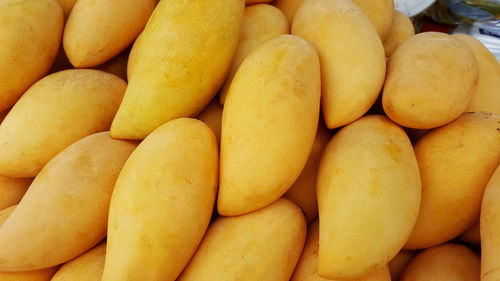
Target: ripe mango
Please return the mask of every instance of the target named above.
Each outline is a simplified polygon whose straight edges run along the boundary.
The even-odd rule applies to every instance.
[[[500,230],[500,206],[498,203],[500,199],[500,168],[497,167],[496,170],[488,182],[484,195],[481,208],[480,226],[481,248],[482,246],[481,259],[481,281],[492,281],[499,280],[500,276],[500,256],[499,252],[500,246],[500,240],[499,236]]]

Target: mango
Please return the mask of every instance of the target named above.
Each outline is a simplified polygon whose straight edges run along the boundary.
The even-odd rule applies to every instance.
[[[65,21],[67,21],[66,20],[70,14],[73,7],[77,1],[78,0],[58,0],[63,10],[64,17]]]
[[[478,63],[478,71],[479,71],[477,84],[475,88],[472,100],[467,109],[467,111],[473,112],[478,111],[482,111],[500,114],[500,97],[499,93],[500,85],[500,64],[492,53],[479,41],[473,37],[463,34],[456,34],[452,36],[468,46],[473,53]]]
[[[168,122],[153,131],[138,147],[124,166],[117,181],[110,208],[106,259],[102,281],[134,280],[165,281],[174,281],[189,261],[201,241],[210,221],[217,191],[218,157],[217,141],[211,129],[198,119],[180,118]]]
[[[0,271],[30,271],[54,266],[76,257],[92,247],[104,238],[106,234],[108,211],[111,194],[116,180],[123,165],[136,146],[132,142],[111,139],[108,131],[89,136],[74,143],[51,160],[36,177],[20,203],[0,229]]]
[[[308,229],[307,238],[303,252],[292,277],[290,281],[327,281],[333,279],[327,279],[319,276],[317,272],[318,264],[319,233],[319,224],[317,220],[311,224]],[[385,266],[361,278],[353,279],[355,281],[392,281],[388,267]]]
[[[0,280],[5,281],[50,281],[54,274],[57,270],[59,266],[54,266],[56,267],[52,267],[33,271],[21,272],[0,272]]]
[[[199,114],[197,118],[206,123],[212,130],[217,140],[217,143],[220,144],[221,131],[222,123],[222,116],[223,110],[219,103],[215,101],[212,101],[212,102],[208,104],[206,108]]]
[[[318,273],[321,277],[333,279],[352,279],[359,278],[385,266],[402,248],[411,232],[418,215],[421,195],[421,186],[419,170],[412,146],[403,129],[382,115],[368,115],[343,128],[331,140],[323,153],[318,173],[317,190],[320,224],[320,241],[318,267]]]
[[[317,173],[321,157],[324,150],[331,137],[331,133],[326,129],[322,122],[320,122],[317,131],[315,140],[310,155],[302,172],[298,178],[284,195],[284,197],[297,204],[301,208],[305,215],[306,220],[309,224],[317,217],[318,213],[316,190]]]
[[[313,145],[319,117],[320,97],[320,71],[317,53],[312,45],[300,37],[291,35],[282,35],[261,45],[244,60],[234,78],[227,97],[223,112],[222,123],[220,177],[220,186],[218,198],[218,211],[221,215],[230,216],[239,215],[259,209],[273,202],[283,195],[299,176],[305,165]]]
[[[450,243],[427,249],[420,253],[411,261],[401,277],[400,281],[439,281],[443,280],[450,281],[480,281],[480,260],[471,250],[464,246]]]
[[[500,206],[498,203],[500,199],[500,169],[498,166],[490,179],[487,185],[482,202],[480,220],[480,232],[482,253],[481,254],[481,281],[490,281],[499,280],[500,276],[500,240],[499,236],[500,230]]]
[[[63,42],[64,49],[69,60],[75,68],[85,68],[99,66],[117,55],[130,45],[144,28],[148,20],[156,5],[156,0],[143,0],[139,1],[119,0],[98,1],[92,0],[79,0],[75,4],[67,21],[64,29]]]
[[[476,245],[480,245],[481,244],[480,233],[480,229],[479,220],[478,220],[468,229],[459,237],[460,241],[467,243]]]
[[[392,281],[399,281],[402,274],[406,268],[409,263],[417,253],[416,251],[405,250],[401,250],[388,264]]]
[[[265,3],[269,3],[273,1],[271,0],[245,0],[245,4],[247,5],[258,4]]]
[[[178,281],[221,281],[244,280],[275,281],[285,281],[289,280],[298,261],[305,242],[307,226],[300,208],[286,199],[280,199],[270,205],[257,211],[236,217],[218,217],[210,226],[200,246]]]
[[[201,111],[214,96],[222,84],[231,64],[231,60],[237,47],[240,26],[244,10],[244,0],[193,0],[189,1],[160,1],[150,18],[144,30],[132,49],[131,57],[134,65],[129,77],[129,83],[123,101],[113,122],[110,136],[117,138],[142,139],[159,126],[172,119],[195,115]]]
[[[300,7],[304,1],[305,0],[275,0],[273,4],[279,9],[281,10],[287,19],[290,25],[292,25],[294,17],[297,11]]]
[[[489,113],[479,112],[477,113],[467,113],[451,123],[430,131],[419,140],[414,147],[421,174],[422,184],[422,201],[417,222],[405,247],[407,249],[417,249],[426,248],[440,244],[456,237],[473,225],[479,215],[482,197],[489,179],[500,162],[500,116]]]
[[[393,13],[394,13],[392,22],[391,27],[387,36],[383,42],[384,49],[386,57],[390,57],[397,47],[401,45],[405,41],[412,36],[416,34],[414,28],[412,21],[403,13],[395,9]]]
[[[109,130],[112,119],[117,110],[126,87],[126,83],[122,80],[115,76],[101,71],[85,69],[79,70],[68,70],[55,73],[45,77],[33,85],[14,106],[0,126],[0,175],[12,177],[34,177],[48,161],[71,144],[84,137],[94,133]]]
[[[64,21],[62,8],[56,0],[2,0],[0,4],[0,46],[0,61],[2,65],[0,69],[0,112],[12,106],[30,86],[45,75],[51,66],[53,61],[56,56],[61,39]]]
[[[362,11],[359,7],[350,0],[309,0],[304,2],[295,15],[292,27],[292,34],[301,36],[313,44],[317,49],[321,63],[322,91],[321,103],[323,114],[327,127],[331,129],[343,126],[352,122],[364,115],[375,102],[384,82],[386,65],[383,46],[377,32],[367,16]]]
[[[130,50],[131,49],[127,49],[123,51],[118,55],[107,62],[103,64],[96,67],[95,69],[96,69],[113,74],[126,81],[127,79],[127,70],[128,58]]]
[[[398,124],[411,128],[422,129],[428,129],[444,125],[452,121],[465,112],[472,98],[474,91],[474,86],[478,78],[478,65],[473,53],[468,47],[450,35],[436,32],[424,32],[411,37],[404,42],[393,52],[388,62],[387,76],[384,86],[382,98],[384,110],[388,117]]]
[[[0,210],[0,229],[3,224],[8,218],[10,216],[17,206],[17,204],[13,205],[4,209]]]
[[[263,43],[280,35],[289,33],[290,29],[289,25],[284,15],[280,10],[273,6],[265,4],[259,4],[246,7],[244,12],[237,49],[234,55],[230,69],[220,93],[220,103],[224,104],[230,86],[236,72],[243,61],[250,53]]]
[[[1,112],[0,113],[0,124],[2,123],[7,114],[8,114],[9,110],[5,110]]]
[[[32,181],[32,178],[12,178],[0,176],[0,211],[6,208],[19,203],[19,202],[26,192]]]
[[[382,42],[387,38],[390,32],[393,20],[394,10],[394,0],[379,0],[375,1],[371,0],[351,0],[358,5],[370,20],[379,35]]]
[[[106,242],[102,242],[96,246],[92,249],[72,260],[66,263],[56,272],[51,281],[101,281],[101,279],[104,267],[106,250]]]

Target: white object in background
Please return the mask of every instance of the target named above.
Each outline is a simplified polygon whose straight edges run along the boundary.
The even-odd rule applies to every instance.
[[[459,25],[452,33],[462,33],[467,34],[476,38],[488,48],[495,56],[500,63],[500,20],[492,20],[494,21],[479,22],[475,22],[471,25],[466,23]]]
[[[412,17],[420,13],[432,5],[436,0],[394,0],[395,9],[402,12],[408,16],[408,17]]]

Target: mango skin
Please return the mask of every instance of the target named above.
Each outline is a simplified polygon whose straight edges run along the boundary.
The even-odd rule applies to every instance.
[[[211,129],[198,119],[180,118],[165,123],[148,136],[137,148],[125,165],[117,181],[110,208],[107,253],[102,281],[135,280],[151,280],[172,281],[176,279],[188,262],[202,239],[211,217],[217,190],[218,160],[217,141]],[[159,221],[159,217],[166,218]]]
[[[304,2],[295,15],[292,27],[292,34],[300,36],[312,43],[317,49],[321,63],[322,91],[321,104],[324,118],[328,128],[332,129],[348,124],[364,115],[375,102],[384,82],[386,65],[383,47],[380,39],[375,29],[369,19],[356,4],[349,0],[309,0]]]
[[[297,204],[301,208],[305,215],[306,220],[309,224],[317,217],[318,213],[316,190],[316,185],[318,169],[322,154],[331,137],[331,133],[326,128],[322,122],[320,122],[316,133],[316,137],[313,146],[306,164],[300,175],[290,188],[284,195],[284,197]]]
[[[49,160],[71,144],[80,139],[91,134],[108,130],[125,91],[126,83],[122,80],[115,76],[101,71],[85,69],[67,70],[52,74],[41,79],[29,89],[11,110],[0,126],[0,175],[15,177],[34,177]]]
[[[51,281],[101,281],[101,279],[104,267],[106,250],[106,242],[102,242],[90,250],[81,255],[74,259],[66,263],[56,272]]]
[[[290,281],[327,281],[333,279],[327,279],[320,276],[317,274],[318,263],[319,235],[319,224],[317,220],[308,227],[307,240],[301,257]],[[361,278],[353,279],[355,281],[391,281],[390,271],[389,273],[389,267],[385,266]]]
[[[468,229],[459,237],[460,241],[467,243],[476,245],[480,245],[481,244],[480,233],[480,229],[479,220],[478,220]]]
[[[382,42],[387,38],[390,32],[393,20],[394,10],[394,0],[379,0],[375,1],[371,0],[351,0],[358,5],[370,20],[373,25],[377,31]]]
[[[459,117],[467,108],[472,99],[475,84],[478,79],[478,65],[473,53],[468,47],[450,35],[436,32],[424,32],[411,37],[401,44],[393,53],[389,59],[386,79],[382,97],[384,111],[391,120],[403,126],[418,129],[429,129],[444,125]]]
[[[206,108],[199,114],[197,118],[202,121],[211,128],[215,135],[217,140],[217,143],[220,144],[222,122],[222,118],[223,110],[219,103],[215,101],[212,101],[212,102],[208,104]]]
[[[388,264],[392,281],[399,281],[402,274],[406,268],[409,263],[417,253],[416,251],[405,250],[401,250]]]
[[[99,1],[91,0],[79,0],[75,4],[65,25],[63,40],[63,44],[65,52],[70,62],[77,68],[86,68],[98,66],[104,63],[117,55],[133,42],[134,40],[143,29],[147,22],[156,5],[156,0],[144,0],[140,1],[118,0]]]
[[[0,87],[0,112],[12,106],[29,87],[46,74],[56,56],[61,39],[63,27],[63,11],[57,0],[42,0],[38,1],[24,0],[5,0],[0,3],[0,47]]]
[[[479,112],[477,113],[466,113],[451,123],[430,131],[419,140],[414,147],[421,174],[422,184],[422,200],[418,220],[408,241],[405,246],[406,249],[420,249],[438,245],[456,237],[473,225],[479,215],[483,193],[490,177],[500,162],[500,116],[489,113]]]
[[[215,280],[222,281],[242,280],[257,281],[285,281],[289,280],[298,261],[305,242],[307,226],[300,208],[286,199],[281,198],[267,207],[251,213],[235,217],[219,217],[211,224],[200,246],[178,281],[211,281]]]
[[[32,178],[12,178],[0,176],[0,210],[2,210],[13,205],[18,204],[21,199],[26,192],[32,181]]]
[[[17,204],[16,204],[14,205],[13,205],[4,209],[0,210],[0,227],[2,226],[4,222],[5,222],[15,209],[17,206]]]
[[[135,148],[135,144],[130,142],[111,139],[108,132],[103,132],[86,137],[70,146],[51,160],[36,177],[20,203],[0,229],[0,271],[27,271],[51,267],[67,261],[81,254],[92,247],[104,238],[106,233],[109,203],[114,185],[122,166]]]
[[[65,22],[66,20],[71,12],[71,11],[73,7],[77,1],[78,0],[58,0],[63,10]]]
[[[0,272],[0,280],[5,281],[50,281],[53,276],[57,270],[59,266],[57,266],[33,271],[17,272]]]
[[[359,278],[386,265],[401,249],[409,236],[416,221],[420,205],[421,189],[420,175],[415,156],[410,141],[402,129],[382,115],[368,115],[345,127],[333,137],[323,153],[317,178],[317,190],[320,224],[320,239],[318,272],[323,278],[352,279]]]
[[[172,119],[196,115],[205,107],[214,96],[222,84],[231,64],[231,60],[236,49],[244,10],[244,0],[193,0],[191,1],[160,1],[155,9],[139,39],[134,45],[130,56],[134,64],[125,96],[112,125],[111,134],[114,138],[142,139],[159,126]]]
[[[231,83],[236,72],[243,61],[250,53],[263,43],[280,35],[287,34],[290,32],[290,27],[284,15],[280,10],[273,6],[265,4],[258,4],[246,7],[244,12],[243,19],[241,26],[239,39],[237,48],[233,58],[232,63],[225,81],[220,93],[220,103],[224,104]]]
[[[10,110],[5,110],[1,112],[0,113],[0,125],[8,113],[9,111]]]
[[[292,25],[294,17],[297,11],[300,7],[304,1],[305,0],[275,0],[273,3],[277,8],[281,10],[287,19],[290,25]]]
[[[245,5],[260,4],[265,3],[269,3],[273,1],[271,0],[245,0]]]
[[[499,236],[500,230],[500,207],[498,203],[500,199],[500,167],[497,167],[496,170],[488,182],[484,195],[481,207],[480,226],[481,248],[482,246],[481,261],[481,281],[492,281],[499,280],[500,276],[500,254],[499,256],[500,242]]]
[[[386,57],[390,57],[397,47],[409,38],[415,34],[414,26],[411,20],[403,13],[395,9],[393,13],[394,13],[392,22],[391,27],[387,36],[383,42],[384,49]]]
[[[94,68],[96,69],[113,74],[117,76],[125,81],[127,81],[127,71],[128,59],[130,51],[130,49],[126,49],[116,56],[107,62],[103,64],[96,67]]]
[[[231,216],[244,214],[261,208],[280,198],[299,176],[305,165],[313,144],[318,123],[320,102],[320,76],[319,62],[316,51],[312,45],[300,37],[291,35],[283,35],[265,42],[245,59],[235,76],[223,110],[221,143],[220,186],[218,198],[218,212],[222,215]]]
[[[461,245],[448,243],[425,250],[416,256],[409,264],[401,277],[400,281],[437,281],[441,280],[452,281],[480,281],[480,260],[471,250],[466,247]]]
[[[500,64],[492,53],[479,41],[473,37],[463,34],[454,34],[453,37],[468,46],[473,53],[478,63],[479,72],[479,76],[472,100],[467,110],[468,112],[482,111],[500,114],[500,97],[499,93],[500,85]]]

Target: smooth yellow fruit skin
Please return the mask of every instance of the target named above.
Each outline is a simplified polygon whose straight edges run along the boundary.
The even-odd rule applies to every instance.
[[[0,71],[0,111],[5,110],[15,104],[22,94],[34,83],[46,74],[50,68],[56,56],[61,39],[64,21],[62,8],[56,0],[2,0],[0,4],[0,62],[1,66]]]
[[[198,119],[180,118],[165,123],[148,136],[131,156],[120,173],[112,199],[110,210],[106,261],[102,281],[134,280],[165,281],[174,281],[189,261],[201,241],[209,223],[212,213],[217,190],[218,160],[217,141],[211,129]]]
[[[394,0],[351,0],[358,5],[370,20],[373,25],[377,31],[382,42],[387,38],[390,32],[393,20],[394,10]]]
[[[386,65],[383,47],[377,32],[368,18],[357,5],[350,0],[309,0],[304,2],[296,14],[292,26],[292,34],[301,36],[313,44],[317,49],[321,64],[322,86],[322,110],[327,127],[331,129],[348,124],[364,115],[375,102],[384,82]]]
[[[412,36],[416,34],[414,28],[412,21],[403,13],[395,9],[393,13],[394,13],[392,22],[391,27],[387,36],[383,42],[384,49],[386,57],[390,57],[397,47],[401,45],[405,41]]]
[[[331,138],[331,133],[326,128],[321,121],[318,127],[315,140],[307,162],[299,177],[284,195],[284,197],[295,203],[301,208],[305,215],[306,220],[309,224],[317,217],[318,213],[316,190],[316,183],[318,170],[321,156],[326,146]]]
[[[211,224],[200,246],[178,281],[231,281],[236,280],[259,281],[285,281],[289,280],[298,261],[305,242],[307,226],[300,208],[283,197],[267,207],[251,213],[235,217],[219,217]]]
[[[3,224],[8,218],[10,216],[17,206],[17,204],[13,205],[4,209],[0,210],[0,229]]]
[[[129,77],[129,83],[125,96],[112,125],[111,134],[115,138],[142,139],[159,126],[172,119],[196,115],[205,107],[214,96],[222,84],[228,71],[238,42],[239,32],[244,10],[244,0],[193,0],[189,1],[160,1],[142,33],[132,49],[130,56],[134,65]]]
[[[64,264],[56,273],[50,281],[101,281],[101,279],[104,267],[106,250],[106,242],[102,242],[96,246],[92,249],[70,261]]]
[[[482,111],[500,114],[500,65],[495,56],[479,41],[473,37],[463,34],[456,34],[452,37],[459,40],[470,48],[474,55],[478,63],[479,77],[472,99],[467,111],[471,112]]]
[[[290,25],[292,25],[294,17],[297,11],[300,7],[304,1],[305,0],[275,0],[273,3],[277,8],[281,10],[287,19]]]
[[[476,113],[467,113],[451,123],[430,131],[419,140],[414,147],[421,174],[422,184],[422,201],[417,222],[405,247],[407,249],[421,249],[441,244],[456,237],[472,226],[477,219],[480,209],[483,193],[487,183],[500,161],[500,115],[480,112]]]
[[[70,146],[51,160],[36,177],[23,198],[15,210],[0,229],[0,271],[27,271],[51,267],[67,261],[81,254],[92,247],[104,238],[106,233],[109,204],[114,184],[123,165],[136,146],[132,142],[111,139],[108,132],[103,132],[86,137]]]
[[[402,274],[406,268],[409,263],[417,253],[416,251],[405,250],[401,250],[388,264],[392,281],[399,281]]]
[[[69,16],[73,7],[77,1],[78,0],[58,0],[63,10],[64,16],[65,21]]]
[[[29,178],[12,178],[0,176],[0,210],[2,210],[13,205],[18,204],[21,199],[26,192],[31,183],[33,179]]]
[[[468,47],[450,35],[436,32],[424,32],[411,37],[401,44],[393,53],[389,59],[386,79],[382,97],[384,111],[390,119],[403,126],[418,129],[429,129],[444,125],[452,121],[465,112],[472,98],[474,91],[474,86],[478,78],[478,65],[473,53]]]
[[[478,220],[458,238],[462,241],[466,243],[477,245],[481,245],[480,232],[480,227],[479,220]]]
[[[220,93],[220,103],[224,104],[231,83],[236,72],[243,61],[250,53],[263,43],[271,39],[290,32],[290,27],[285,17],[281,11],[275,7],[267,4],[259,4],[246,7],[244,12],[237,49],[234,55],[230,69]]]
[[[307,238],[303,252],[292,277],[289,281],[327,281],[333,279],[327,279],[320,276],[317,274],[318,263],[319,235],[319,224],[317,220],[308,227]],[[388,267],[385,266],[365,276],[357,279],[351,279],[354,281],[391,281],[390,273]]]
[[[490,179],[487,185],[482,202],[480,220],[481,254],[481,281],[493,281],[500,280],[500,221],[500,167],[497,167],[496,170]]]
[[[80,139],[91,134],[108,130],[122,98],[127,84],[122,80],[115,76],[101,71],[85,69],[67,70],[52,74],[43,78],[33,85],[14,106],[0,126],[0,175],[15,177],[34,177],[49,160],[71,144]]]
[[[5,281],[50,281],[52,277],[57,270],[58,266],[33,271],[17,272],[0,272],[0,280]]]
[[[217,143],[220,144],[221,131],[222,123],[222,118],[223,110],[219,103],[213,100],[212,102],[208,104],[206,108],[199,114],[197,118],[202,121],[204,122],[211,128],[215,135],[217,140]]]
[[[317,190],[320,224],[320,239],[318,272],[321,277],[335,279],[350,279],[359,278],[386,265],[400,251],[411,232],[417,218],[421,195],[421,186],[418,166],[410,141],[403,130],[383,115],[368,115],[345,127],[333,137],[324,151],[319,168],[317,183]]]
[[[400,281],[439,281],[443,280],[450,281],[480,281],[480,260],[471,250],[464,246],[450,243],[427,249],[416,256],[409,264],[401,277]]]
[[[218,199],[218,210],[221,215],[230,216],[239,215],[259,209],[273,202],[283,195],[298,177],[305,165],[313,145],[319,117],[320,97],[320,75],[319,62],[316,51],[312,45],[300,37],[291,35],[282,35],[264,43],[247,57],[240,67],[234,78],[224,107],[222,122],[220,184]]]
[[[104,1],[86,0],[79,0],[75,4],[65,25],[63,40],[63,44],[65,52],[70,62],[77,68],[83,68],[94,67],[104,63],[117,55],[133,42],[133,41],[144,28],[148,20],[156,5],[156,0],[143,0],[139,1],[119,0],[108,0]]]

